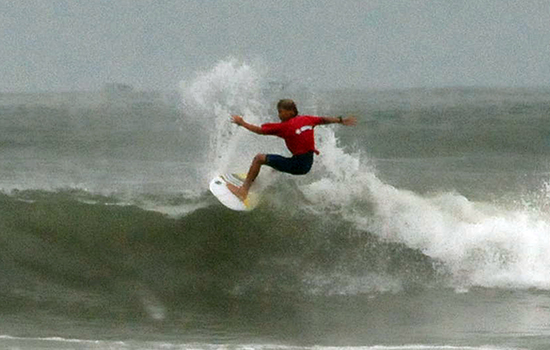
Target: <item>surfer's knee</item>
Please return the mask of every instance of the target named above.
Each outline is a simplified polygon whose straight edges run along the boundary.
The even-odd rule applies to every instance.
[[[260,164],[265,164],[267,160],[266,154],[258,154],[254,157],[253,162]]]

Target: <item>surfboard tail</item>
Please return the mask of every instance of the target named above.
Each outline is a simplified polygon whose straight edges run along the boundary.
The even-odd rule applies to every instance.
[[[248,196],[247,197],[243,202],[246,207],[250,209],[256,208],[255,207],[258,205],[259,201],[259,195],[253,192],[249,192]]]

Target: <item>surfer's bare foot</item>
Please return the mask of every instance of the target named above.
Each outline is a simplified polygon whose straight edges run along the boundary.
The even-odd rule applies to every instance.
[[[246,201],[244,200],[246,199],[248,194],[246,190],[241,187],[238,187],[230,183],[227,183],[227,186],[230,191],[242,201]]]

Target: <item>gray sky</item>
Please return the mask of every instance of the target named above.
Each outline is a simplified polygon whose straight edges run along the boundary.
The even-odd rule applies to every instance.
[[[550,0],[104,0],[0,0],[0,91],[87,90],[99,89],[108,82],[128,83],[139,89],[176,89],[180,81],[212,67],[219,61],[232,57],[248,62],[263,62],[273,79],[291,80],[320,88],[338,87],[375,88],[425,87],[462,85],[471,86],[550,86]]]

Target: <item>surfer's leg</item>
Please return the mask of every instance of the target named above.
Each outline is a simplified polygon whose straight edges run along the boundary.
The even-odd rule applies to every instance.
[[[262,165],[266,163],[266,154],[257,154],[254,158],[246,178],[241,188],[245,190],[247,195],[252,184],[259,174]]]
[[[245,200],[248,195],[248,193],[252,184],[257,177],[260,171],[262,165],[266,163],[266,154],[257,154],[254,158],[250,167],[246,178],[242,186],[238,187],[228,183],[227,186],[232,193],[242,200]]]

